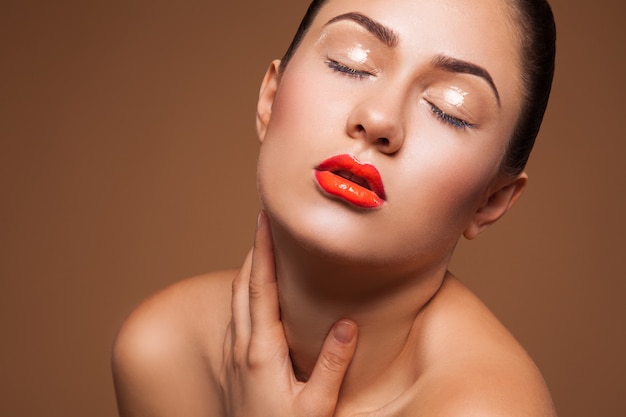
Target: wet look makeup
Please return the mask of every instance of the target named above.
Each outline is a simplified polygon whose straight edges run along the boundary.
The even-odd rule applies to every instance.
[[[355,156],[346,154],[335,156],[327,159],[317,166],[315,172],[315,177],[317,182],[321,189],[330,195],[337,197],[356,206],[364,208],[376,208],[382,206],[385,200],[385,194],[382,179],[377,169],[373,165],[360,163]]]

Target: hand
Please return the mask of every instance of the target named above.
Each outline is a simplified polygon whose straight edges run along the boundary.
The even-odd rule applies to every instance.
[[[308,382],[300,382],[295,377],[283,328],[280,318],[271,233],[267,216],[262,212],[259,216],[253,251],[248,255],[240,272],[233,282],[232,318],[224,347],[224,363],[220,377],[227,417],[330,417],[334,413],[340,388],[346,371],[355,351],[357,331],[356,324],[348,320],[340,320],[332,328],[323,345],[322,350]]]

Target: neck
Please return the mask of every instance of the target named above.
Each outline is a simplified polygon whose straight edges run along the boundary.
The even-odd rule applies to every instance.
[[[358,393],[361,398],[367,398],[373,402],[391,398],[410,386],[419,370],[415,347],[418,342],[420,312],[440,287],[446,274],[447,258],[436,267],[425,270],[404,271],[393,273],[388,266],[362,265],[337,261],[306,249],[291,240],[289,236],[274,228],[274,240],[281,315],[296,375],[301,380],[308,379],[316,362],[323,342],[333,324],[340,319],[352,319],[359,327],[357,351],[342,385],[342,398],[352,398]]]

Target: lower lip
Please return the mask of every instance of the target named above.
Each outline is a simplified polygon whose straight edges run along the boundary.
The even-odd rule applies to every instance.
[[[359,207],[366,208],[376,208],[382,206],[384,202],[376,193],[329,171],[315,171],[315,177],[320,187],[329,194],[337,197]]]

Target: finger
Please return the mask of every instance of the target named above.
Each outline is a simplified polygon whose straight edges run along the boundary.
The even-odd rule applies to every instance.
[[[276,329],[280,324],[278,296],[275,269],[274,256],[271,232],[267,215],[262,211],[259,215],[252,259],[252,267],[250,275],[249,292],[249,299],[252,331],[253,337],[256,333],[261,337],[267,337],[269,332]]]
[[[250,274],[252,262],[252,251],[249,251],[241,269],[233,281],[232,286],[232,298],[231,302],[232,316],[232,320],[231,327],[233,340],[239,343],[247,344],[250,338],[251,328],[248,290]]]
[[[333,327],[326,339],[305,390],[308,402],[315,404],[326,413],[331,414],[334,410],[342,383],[347,370],[353,358],[356,349],[358,328],[355,323],[349,320],[339,320]]]

